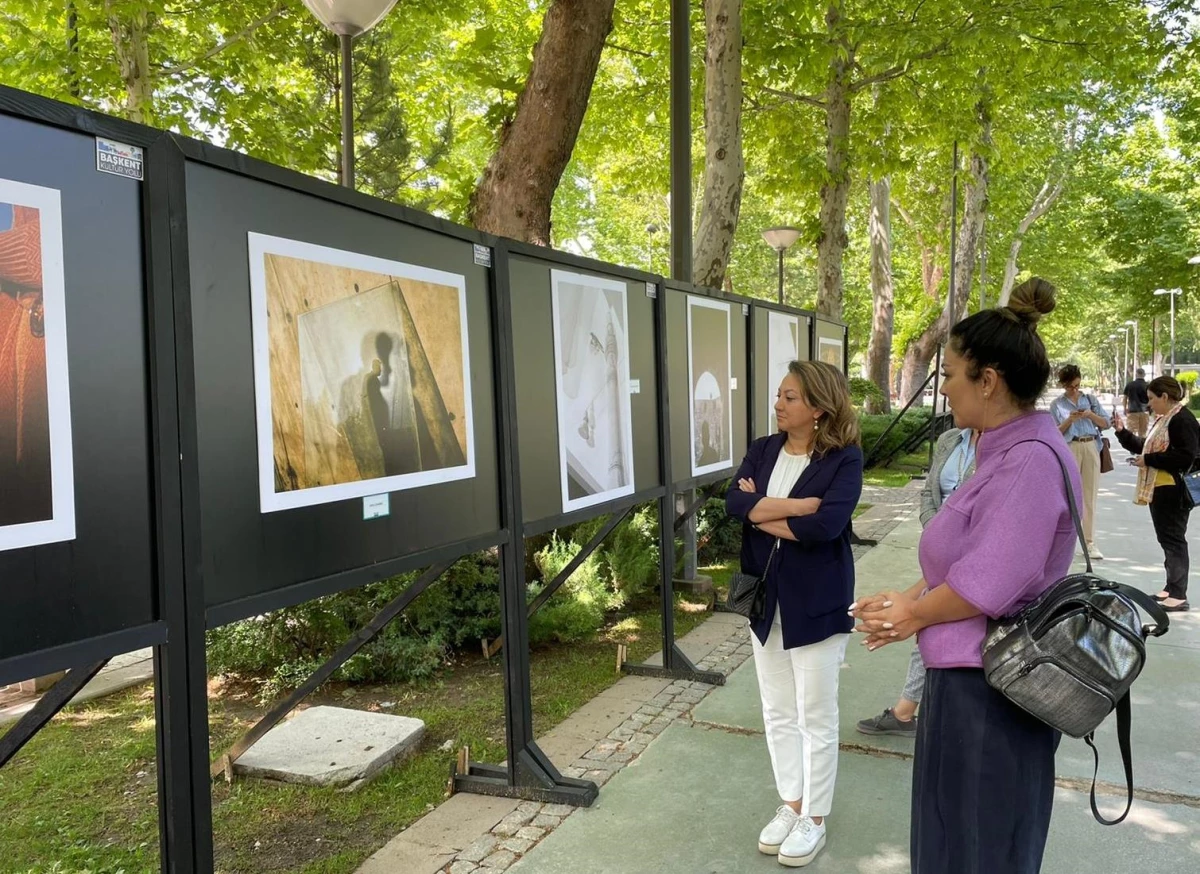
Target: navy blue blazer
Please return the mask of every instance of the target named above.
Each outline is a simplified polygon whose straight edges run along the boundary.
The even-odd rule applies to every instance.
[[[820,642],[835,634],[851,632],[854,623],[846,612],[853,601],[855,575],[850,539],[852,515],[861,495],[863,482],[863,456],[859,446],[848,446],[811,461],[789,494],[790,498],[820,497],[822,503],[816,513],[786,520],[796,541],[783,539],[766,577],[766,608],[764,617],[750,626],[761,643],[767,640],[778,604],[785,649]],[[763,497],[777,459],[787,439],[783,432],[753,441],[726,495],[726,509],[730,515],[744,520],[740,568],[746,574],[761,575],[776,538],[753,528],[748,518],[752,509]],[[753,479],[760,493],[741,492],[736,483],[743,478]]]

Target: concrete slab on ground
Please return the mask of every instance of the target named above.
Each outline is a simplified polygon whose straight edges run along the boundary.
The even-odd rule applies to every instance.
[[[387,767],[416,750],[425,732],[425,722],[415,718],[318,705],[297,713],[294,717],[272,729],[235,763],[235,772],[240,775],[316,786],[354,786],[365,782]]]
[[[612,778],[593,808],[577,811],[511,868],[512,874],[657,874],[661,872],[779,872],[777,859],[756,852],[757,832],[773,813],[776,801],[764,739],[705,727],[678,724],[668,729],[638,760]],[[1107,829],[1092,821],[1085,795],[1059,790],[1044,870],[1058,874],[1094,874],[1098,858],[1106,871],[1183,871],[1200,866],[1200,809],[1138,802],[1130,827]],[[830,817],[828,845],[808,870],[844,874],[903,874],[909,870],[907,809],[911,782],[909,762],[852,753],[841,756],[835,813]]]

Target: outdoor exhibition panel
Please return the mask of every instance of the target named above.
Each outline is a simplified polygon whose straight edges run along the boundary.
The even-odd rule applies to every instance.
[[[740,462],[745,453],[749,428],[747,403],[748,395],[748,347],[749,301],[730,295],[711,293],[674,283],[666,284],[667,310],[668,395],[671,420],[672,469],[674,484],[707,483],[730,473]]]
[[[545,530],[577,517],[599,515],[608,506],[640,496],[649,500],[662,485],[659,461],[656,353],[655,285],[616,274],[612,266],[548,252],[545,256],[512,253],[508,259],[512,304],[520,334],[514,346],[516,376],[522,507],[527,530]]]
[[[158,134],[129,124],[93,125],[88,134],[72,127],[77,120],[91,121],[84,113],[63,113],[61,105],[0,88],[0,584],[0,685],[72,667],[163,641],[157,595],[156,463],[150,416],[152,393],[147,291],[144,279],[142,182],[98,169],[107,142],[96,133],[146,145]]]
[[[186,160],[186,216],[187,290],[177,281],[176,296],[190,294],[191,343],[195,385],[196,470],[185,473],[185,495],[193,475],[199,509],[202,574],[210,626],[349,587],[430,562],[433,551],[461,554],[499,542],[500,530],[489,269],[470,233],[384,202],[197,143],[179,140]]]
[[[812,330],[812,346],[813,360],[823,361],[836,367],[845,373],[848,367],[847,348],[847,328],[844,324],[819,317],[813,319]]]
[[[755,378],[755,396],[751,402],[754,439],[776,433],[775,406],[779,385],[788,372],[788,366],[793,360],[806,361],[812,358],[811,334],[814,317],[810,312],[756,302],[752,308],[752,361]]]

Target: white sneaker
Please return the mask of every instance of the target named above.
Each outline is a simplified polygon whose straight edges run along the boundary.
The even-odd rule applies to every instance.
[[[804,867],[811,863],[826,843],[826,829],[823,821],[819,826],[809,817],[803,816],[791,831],[780,847],[778,854],[778,863],[790,867]]]
[[[781,846],[800,820],[800,815],[795,812],[785,803],[778,808],[774,817],[760,832],[758,847],[760,852],[771,855],[778,854]]]
[[[1093,560],[1103,560],[1104,556],[1097,547],[1089,543],[1088,548],[1088,552]]]

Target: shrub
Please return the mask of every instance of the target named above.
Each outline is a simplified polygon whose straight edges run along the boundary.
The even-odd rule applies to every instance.
[[[738,556],[741,550],[742,526],[740,521],[726,513],[724,499],[716,497],[709,499],[698,513],[697,526],[697,535],[700,546],[698,550],[698,561],[702,564],[716,564],[726,559]]]
[[[874,383],[868,379],[860,377],[850,377],[849,382],[850,393],[853,404],[861,409],[870,401],[881,406],[886,399],[884,392]]]
[[[611,607],[619,607],[637,599],[657,584],[660,549],[658,541],[658,514],[656,505],[651,504],[637,510],[616,529],[610,537],[602,556],[609,572],[612,588]]]
[[[1183,371],[1176,374],[1176,379],[1184,389],[1186,393],[1190,394],[1194,392],[1197,380],[1200,375],[1197,371]]]
[[[929,430],[932,413],[927,407],[907,411],[873,455],[877,459],[886,458],[907,440],[922,429]],[[887,415],[868,415],[864,414],[859,417],[862,439],[863,453],[870,453],[878,439],[888,427],[894,417]]]
[[[530,620],[530,640],[534,645],[553,640],[568,642],[580,639],[596,631],[602,626],[610,601],[608,587],[602,573],[598,550],[587,557],[553,596]],[[547,545],[535,555],[535,562],[542,577],[542,582],[529,586],[529,596],[531,600],[541,592],[545,584],[553,580],[580,552],[581,544],[572,540],[561,539],[556,534]],[[594,530],[585,536],[590,540]]]

